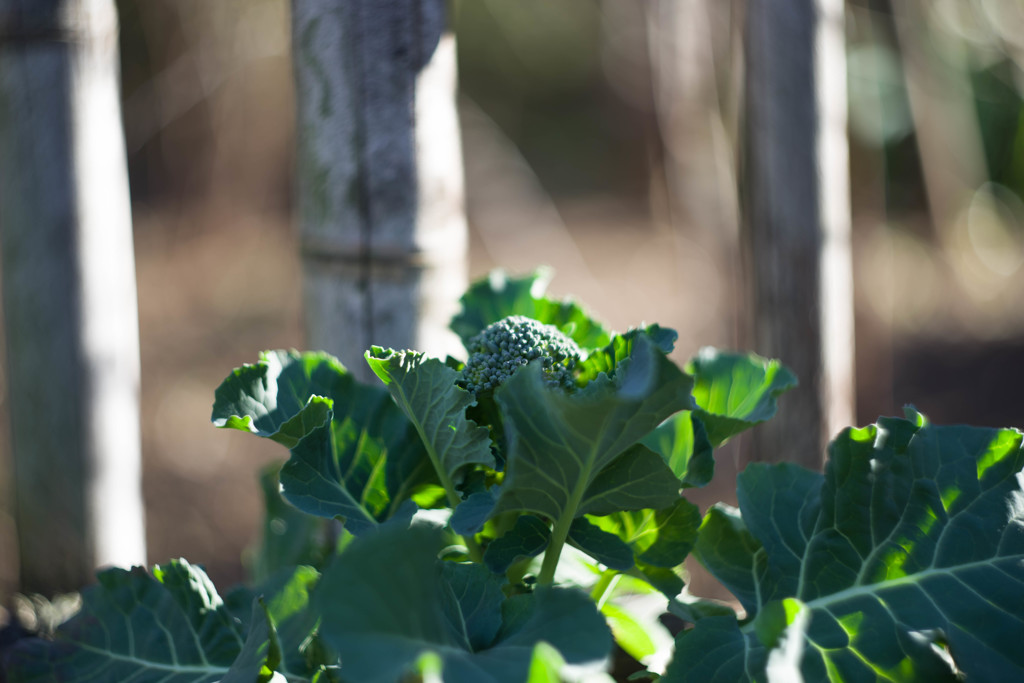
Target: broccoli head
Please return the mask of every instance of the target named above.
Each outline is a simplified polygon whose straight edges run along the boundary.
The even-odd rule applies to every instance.
[[[575,385],[574,370],[583,353],[574,341],[554,327],[523,316],[509,316],[490,325],[470,340],[467,346],[470,356],[463,370],[463,381],[466,389],[475,394],[495,389],[509,379],[519,368],[536,359],[541,359],[543,375],[549,385],[569,389]]]

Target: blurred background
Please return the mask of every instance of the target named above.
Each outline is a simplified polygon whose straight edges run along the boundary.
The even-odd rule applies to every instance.
[[[704,345],[739,347],[736,150],[740,98],[742,2],[731,0],[561,0],[455,0],[452,19],[458,40],[461,120],[471,243],[470,274],[476,278],[497,265],[516,272],[552,265],[554,295],[574,295],[616,330],[654,321],[680,330],[676,358],[682,363]],[[299,260],[293,210],[294,108],[288,0],[120,0],[122,97],[132,196],[140,312],[144,485],[149,562],[182,556],[205,566],[218,586],[242,579],[241,559],[261,520],[256,473],[264,463],[286,458],[284,449],[240,433],[214,430],[209,421],[214,389],[230,370],[269,348],[303,347]],[[912,402],[935,422],[1024,427],[1024,120],[1024,2],[1017,0],[899,0],[895,15],[890,0],[847,0],[846,19],[856,313],[857,422],[863,424]],[[0,603],[5,603],[16,582],[6,411],[0,410]],[[693,497],[701,506],[733,496],[729,452],[719,459],[719,484]]]

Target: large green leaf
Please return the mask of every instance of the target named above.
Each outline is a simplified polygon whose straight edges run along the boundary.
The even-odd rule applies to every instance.
[[[558,328],[584,349],[594,349],[609,344],[610,335],[603,325],[592,318],[581,306],[570,300],[556,301],[543,296],[550,277],[548,273],[539,271],[520,277],[509,277],[503,271],[495,270],[487,277],[473,283],[461,299],[462,309],[452,320],[451,327],[467,346],[469,340],[490,324],[512,315],[521,315]]]
[[[797,385],[796,377],[777,360],[769,360],[753,354],[728,353],[707,347],[688,363],[686,370],[696,378],[693,393],[698,409],[695,414],[704,423],[710,443],[716,447],[736,434],[773,417],[776,411],[778,396]]]
[[[625,571],[634,567],[633,549],[616,534],[605,531],[592,523],[585,517],[580,517],[573,520],[568,536],[568,540],[571,544],[610,569]]]
[[[422,353],[411,351],[396,351],[375,346],[365,354],[370,367],[384,383],[398,406],[415,426],[441,476],[451,481],[459,469],[467,465],[477,464],[494,467],[495,461],[490,449],[491,443],[488,430],[466,419],[466,408],[475,403],[474,396],[455,384],[461,375],[437,359],[427,358]]]
[[[391,398],[386,388],[358,383],[338,361],[325,353],[264,352],[259,363],[235,370],[218,389],[213,415],[214,423],[222,427],[242,429],[289,446],[292,455],[281,471],[280,478],[285,498],[305,513],[330,518],[343,518],[352,533],[362,533],[395,514],[417,488],[436,479],[430,460],[416,429]]]
[[[643,334],[633,340],[629,357],[620,363],[612,376],[602,375],[574,393],[545,388],[536,363],[524,367],[494,394],[502,410],[509,441],[508,471],[495,511],[528,511],[556,520],[567,514],[573,518],[587,511],[581,505],[590,500],[591,511],[611,512],[606,503],[612,500],[626,508],[640,509],[665,505],[665,479],[643,477],[644,485],[615,495],[611,482],[600,478],[601,473],[669,415],[692,406],[690,397],[691,379],[681,371]],[[643,459],[645,473],[650,459]],[[671,477],[667,467],[657,465]]]
[[[17,647],[8,659],[7,679],[21,683],[120,681],[147,683],[213,683],[223,680],[267,680],[280,661],[272,624],[264,606],[256,601],[249,618],[248,639],[202,570],[182,560],[155,567],[152,575],[141,568],[104,570],[98,574],[99,584],[84,591],[82,610],[59,628],[54,641],[30,640]]]
[[[958,670],[970,680],[1001,681],[1024,679],[1024,600],[1024,456],[1020,431],[930,425],[915,415],[912,420],[887,419],[872,427],[844,431],[832,444],[824,476],[807,473],[791,465],[752,465],[740,476],[738,491],[743,520],[713,511],[703,525],[696,554],[708,568],[734,590],[754,619],[741,627],[732,616],[701,619],[693,632],[678,638],[676,658],[664,682],[707,680],[708,670],[720,671],[719,681],[790,680],[798,673],[806,680],[854,681],[861,680],[926,681],[955,680]]]
[[[697,507],[685,499],[679,498],[671,505],[658,510],[652,509],[619,512],[608,516],[590,518],[601,528],[617,535],[627,542],[634,551],[638,560],[653,566],[671,568],[680,565],[689,554],[696,540],[701,517]]]
[[[426,653],[434,653],[440,657],[445,683],[522,683],[528,676],[535,646],[543,640],[553,646],[568,663],[578,665],[603,661],[612,646],[607,626],[587,595],[571,589],[551,588],[498,601],[492,585],[495,579],[484,572],[443,569],[436,557],[444,542],[439,530],[416,525],[404,528],[388,524],[376,534],[356,538],[325,572],[314,598],[321,611],[321,635],[341,656],[343,678],[362,683],[392,683],[414,669]],[[495,619],[501,622],[495,633]]]

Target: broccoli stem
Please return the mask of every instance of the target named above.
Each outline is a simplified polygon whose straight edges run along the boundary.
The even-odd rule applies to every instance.
[[[564,509],[554,525],[551,538],[545,553],[537,583],[544,585],[548,585],[553,583],[556,570],[562,549],[567,539],[569,531],[583,497],[586,486],[585,478],[581,477],[574,488]]]
[[[461,502],[461,498],[455,489],[452,481],[439,466],[436,456],[433,452],[433,449],[428,447],[428,453],[448,498],[449,504],[453,509]],[[483,558],[483,551],[473,535],[467,536],[460,536],[466,547],[471,560],[476,563],[481,563]]]
[[[431,441],[423,431],[419,421],[414,421],[414,425],[427,452],[430,461],[446,494],[449,504],[453,509],[461,502],[461,498],[456,490],[452,481],[440,463],[440,459],[433,446]],[[482,562],[483,552],[480,546],[472,535],[468,536],[461,536],[472,561],[478,563]]]

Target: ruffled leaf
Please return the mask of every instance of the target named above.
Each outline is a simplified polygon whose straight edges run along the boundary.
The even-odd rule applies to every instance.
[[[490,449],[490,437],[487,429],[477,425],[466,418],[466,408],[475,402],[474,396],[455,384],[461,375],[436,359],[427,358],[417,351],[396,351],[375,346],[365,354],[370,367],[385,384],[395,402],[416,428],[432,459],[443,475],[451,479],[461,467],[477,464],[494,468],[495,462]]]
[[[735,435],[774,416],[777,408],[777,397],[797,385],[796,377],[777,360],[769,360],[753,354],[726,353],[709,347],[701,350],[699,354],[689,362],[686,369],[695,379],[693,395],[699,409],[694,413],[704,423],[711,445],[716,447]]]
[[[246,431],[277,442],[288,448],[295,446],[302,437],[325,422],[334,399],[351,393],[354,381],[339,360],[325,353],[305,353],[279,350],[262,352],[257,364],[246,364],[234,370],[215,391],[212,419],[215,426]],[[311,396],[322,396],[332,401],[310,402]]]
[[[54,642],[32,639],[21,643],[7,656],[7,679],[23,683],[149,680],[171,683],[214,683],[218,681],[269,680],[281,662],[281,652],[264,602],[252,602],[247,633],[234,618],[202,570],[182,560],[155,567],[152,574],[138,567],[131,570],[109,569],[98,573],[99,584],[83,591],[81,611],[58,628]]]
[[[363,533],[397,513],[418,488],[437,480],[426,450],[415,428],[393,401],[387,390],[357,382],[339,361],[326,354],[277,351],[262,353],[260,362],[237,369],[219,387],[213,413],[214,424],[222,427],[242,429],[289,446],[292,456],[281,470],[280,479],[285,499],[305,513],[344,520],[352,533]]]

